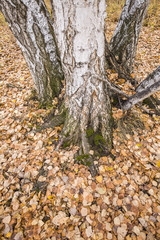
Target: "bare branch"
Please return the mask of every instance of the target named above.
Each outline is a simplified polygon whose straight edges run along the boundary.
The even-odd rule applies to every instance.
[[[132,106],[141,102],[145,99],[149,97],[160,89],[160,67],[158,67],[155,71],[146,78],[137,88],[136,93],[123,103],[123,109],[125,110],[129,110]]]

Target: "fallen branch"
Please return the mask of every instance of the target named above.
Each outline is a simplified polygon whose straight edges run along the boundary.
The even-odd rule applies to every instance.
[[[124,110],[129,110],[131,107],[149,97],[159,90],[160,88],[160,67],[158,67],[155,71],[146,78],[136,89],[136,93],[132,96],[128,98],[129,99],[125,101],[122,106]]]
[[[147,76],[147,78],[139,84],[136,88],[136,92],[140,92],[151,86],[155,83],[160,81],[160,65],[157,69]]]

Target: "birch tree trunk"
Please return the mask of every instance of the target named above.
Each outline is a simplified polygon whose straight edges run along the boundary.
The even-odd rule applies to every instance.
[[[104,78],[105,72],[105,44],[104,27],[106,12],[105,0],[81,0],[83,1],[75,0],[51,0],[54,23],[54,29],[60,51],[63,70],[65,75],[66,89],[65,101],[68,112],[64,127],[64,134],[70,137],[74,143],[81,141],[84,153],[89,153],[90,148],[87,136],[87,129],[92,128],[95,133],[100,132],[107,146],[108,150],[111,150],[112,142],[111,106],[108,94],[108,90],[105,86],[103,81],[100,81]]]
[[[54,32],[48,11],[45,6],[43,0],[36,1],[34,0],[0,0],[0,9],[4,15],[6,20],[8,23],[23,53],[33,78],[37,92],[38,97],[41,102],[49,102],[53,97],[58,95],[60,91],[61,87],[61,80],[63,79],[63,75],[60,61],[55,40]]]
[[[134,62],[138,41],[138,40],[142,25],[150,0],[126,0],[126,2],[115,30],[112,38],[110,42],[110,49],[112,52],[116,57],[119,63],[123,64],[124,68],[125,66],[129,73],[130,72],[132,71],[132,67]]]

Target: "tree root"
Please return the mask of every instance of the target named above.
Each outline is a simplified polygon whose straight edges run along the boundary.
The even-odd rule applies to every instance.
[[[137,114],[130,110],[130,111],[127,112],[122,118],[117,120],[116,122],[115,120],[115,128],[119,129],[118,130],[118,135],[121,137],[119,138],[126,139],[127,141],[126,134],[130,134],[133,135],[135,130],[136,132],[138,128],[139,129],[142,129],[142,131],[145,127],[139,116],[137,116]]]
[[[61,125],[64,124],[65,119],[66,117],[66,113],[67,111],[64,105],[64,102],[62,102],[59,108],[59,114],[57,115],[55,115],[55,109],[52,109],[50,113],[46,119],[44,119],[44,124],[43,124],[35,131],[40,132],[43,130],[47,128],[53,128]]]
[[[41,132],[41,131],[46,129],[48,128],[52,128],[62,125],[64,123],[65,117],[63,114],[59,114],[61,115],[57,115],[53,117],[51,121],[47,122],[46,122],[39,127],[36,131],[37,132]]]
[[[75,163],[87,166],[90,172],[92,177],[94,177],[98,175],[98,168],[94,163],[95,160],[98,160],[94,157],[96,156],[91,155],[87,154],[89,155],[82,155],[84,154],[75,156]]]

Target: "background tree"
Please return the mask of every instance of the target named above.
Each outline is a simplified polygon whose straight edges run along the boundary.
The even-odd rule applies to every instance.
[[[147,10],[150,0],[141,0],[143,1],[135,0],[126,0],[126,2],[124,6],[120,17],[118,23],[111,40],[110,43],[110,49],[116,58],[118,62],[119,63],[123,65],[127,70],[129,72],[131,72],[133,67],[134,60],[136,55],[136,52],[138,41],[139,36],[144,18],[146,14]]]
[[[7,1],[0,0],[0,9],[4,15],[7,22],[16,39],[18,44],[22,51],[26,61],[28,65],[33,78],[39,100],[44,103],[49,102],[54,98],[52,97],[58,96],[61,88],[61,81],[63,78],[63,74],[59,57],[59,55],[55,40],[54,32],[52,24],[49,13],[43,1],[27,0],[5,0]]]

